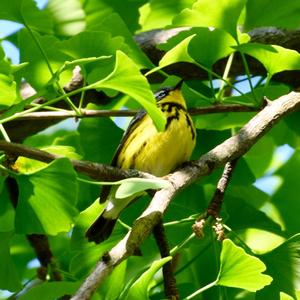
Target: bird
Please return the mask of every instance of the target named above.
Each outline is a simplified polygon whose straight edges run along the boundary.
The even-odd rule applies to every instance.
[[[155,94],[157,106],[163,113],[166,119],[166,122],[164,131],[158,132],[150,116],[143,110],[139,111],[130,123],[121,140],[114,154],[111,165],[123,169],[134,169],[152,174],[159,177],[163,177],[173,171],[183,163],[189,160],[196,144],[196,131],[192,119],[187,110],[187,107],[180,88],[181,83],[174,87],[167,87],[163,88]],[[94,242],[98,244],[106,240],[111,234],[118,218],[121,212],[140,195],[135,195],[124,199],[118,199],[114,197],[117,187],[115,186],[103,186],[100,196],[100,203],[107,203],[105,208],[101,214],[88,229],[85,235],[89,242]]]

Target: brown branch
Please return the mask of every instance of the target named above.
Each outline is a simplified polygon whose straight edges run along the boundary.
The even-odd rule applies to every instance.
[[[247,33],[251,36],[251,42],[266,44],[273,44],[285,47],[300,52],[300,30],[289,30],[273,27],[266,27],[253,30]],[[182,28],[174,28],[166,30],[154,30],[138,34],[135,38],[137,42],[149,58],[157,65],[165,52],[159,49],[157,45],[164,43],[181,32],[189,30],[189,26]],[[177,63],[165,68],[166,72],[172,75],[176,75],[186,80],[191,79],[207,79],[207,72],[189,63]],[[274,80],[288,84],[295,87],[300,86],[300,71],[285,71],[287,72],[282,72],[273,77]],[[230,75],[235,77],[244,74],[244,65],[240,57],[237,54],[230,69]],[[260,62],[249,57],[249,61],[248,62],[251,74],[264,76],[266,75],[266,71]],[[222,75],[227,62],[227,57],[215,63],[214,70],[217,74]],[[162,81],[160,74],[154,74],[149,78],[153,81]]]
[[[113,167],[108,165],[86,161],[82,161],[70,159],[70,161],[76,171],[83,174],[87,175],[92,178],[96,180],[104,180],[109,181],[118,180],[131,177],[150,178],[157,178],[150,174],[136,170],[125,170]],[[20,144],[8,142],[0,139],[0,149],[10,156],[16,157],[21,156],[37,160],[42,162],[49,163],[56,159],[63,158],[63,156],[52,154],[48,152],[31,147]]]
[[[237,159],[234,160],[229,162],[225,164],[224,170],[220,179],[218,182],[217,187],[210,204],[207,210],[207,214],[215,218],[217,218],[220,216],[220,212],[223,201],[224,200],[225,192],[229,184],[229,182],[232,176],[233,171],[237,163]]]
[[[46,235],[42,234],[31,234],[25,236],[34,250],[39,261],[41,265],[41,266],[38,270],[38,278],[44,281],[45,281],[47,276],[45,275],[49,274],[50,278],[50,280],[55,281],[61,281],[63,278],[61,274],[58,269],[58,265],[54,256],[51,250],[48,238]]]
[[[132,228],[122,240],[107,253],[101,259],[92,272],[85,280],[77,292],[72,298],[74,300],[79,300],[89,299],[96,289],[117,265],[134,253],[135,249],[139,248],[142,243],[149,235],[161,219],[173,197],[181,190],[202,177],[207,175],[217,168],[223,166],[228,162],[240,157],[244,154],[265,134],[280,120],[285,116],[293,111],[300,108],[300,93],[293,92],[270,103],[247,123],[239,132],[216,147],[203,156],[198,160],[171,174],[167,177],[170,184],[168,187],[156,192],[148,207],[134,223]]]
[[[213,228],[214,228],[219,241],[224,239],[224,234],[223,227],[221,223],[220,213],[222,206],[224,200],[225,192],[228,186],[234,170],[236,166],[238,159],[235,160],[227,162],[225,166],[222,174],[219,180],[214,194],[207,209],[206,213],[199,218],[192,227],[194,232],[199,238],[203,238],[203,228],[205,224],[207,219],[211,216],[214,220],[214,224]]]
[[[176,286],[176,280],[173,273],[173,260],[170,261],[163,265],[162,270],[164,282],[164,286],[165,294],[166,298],[169,299],[174,300],[179,299],[179,294],[178,290]],[[153,234],[160,252],[162,258],[170,256],[170,254],[169,247],[164,228],[163,224],[161,220],[158,224],[154,226],[153,230]]]

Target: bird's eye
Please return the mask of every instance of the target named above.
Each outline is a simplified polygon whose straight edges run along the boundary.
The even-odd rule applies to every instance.
[[[161,90],[156,93],[155,92],[155,97],[157,101],[164,99],[167,95],[168,97],[168,95],[172,89],[170,88],[165,88]]]

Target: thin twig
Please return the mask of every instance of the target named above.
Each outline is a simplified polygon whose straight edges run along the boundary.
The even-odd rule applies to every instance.
[[[237,163],[237,159],[234,160],[229,162],[225,164],[224,170],[220,179],[218,182],[217,187],[209,206],[207,210],[207,214],[215,218],[217,218],[220,216],[220,212],[224,198],[225,194],[225,191],[229,184],[229,182],[232,176],[233,171]]]
[[[74,111],[69,110],[57,111],[46,111],[34,112],[28,113],[18,118],[18,120],[49,120],[62,120],[75,117],[78,118],[104,117],[127,117],[134,116],[139,110],[95,110],[81,109],[80,115],[76,115]],[[189,110],[190,115],[198,115],[218,113],[231,112],[254,112],[259,110],[258,108],[251,106],[236,104],[229,104],[225,105],[224,104],[220,105],[214,105],[205,107],[191,108]]]
[[[194,182],[209,174],[217,168],[223,166],[228,162],[242,156],[265,134],[280,120],[288,114],[300,108],[300,93],[296,93],[292,92],[275,100],[270,103],[247,123],[240,131],[204,155],[198,160],[171,174],[167,177],[170,183],[169,187],[156,192],[148,207],[134,223],[131,230],[126,235],[126,236],[103,257],[89,276],[84,281],[82,285],[72,298],[74,300],[82,300],[89,299],[98,287],[116,266],[133,254],[135,250],[139,247],[152,231],[154,227],[161,219],[172,199],[180,190],[188,186]]]
[[[162,272],[163,272],[164,286],[165,294],[167,299],[169,299],[174,300],[179,299],[179,294],[178,290],[176,286],[176,280],[173,273],[173,258],[172,260],[163,265]],[[165,233],[164,227],[162,221],[161,221],[153,228],[153,233],[162,258],[170,256],[170,252],[168,242]]]
[[[214,194],[206,211],[206,213],[198,218],[192,227],[194,232],[198,237],[203,238],[203,229],[205,225],[207,219],[211,216],[214,220],[214,225],[213,227],[216,233],[219,241],[223,240],[225,236],[224,233],[223,227],[221,222],[220,213],[224,199],[225,191],[227,188],[233,172],[237,163],[238,159],[227,162],[225,166],[222,174],[219,180]]]

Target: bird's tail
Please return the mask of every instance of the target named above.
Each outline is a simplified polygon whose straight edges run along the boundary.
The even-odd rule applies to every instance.
[[[89,242],[93,241],[98,244],[107,239],[111,234],[116,223],[117,219],[113,219],[105,217],[102,213],[96,220],[89,228],[86,232],[85,236],[86,236]]]

